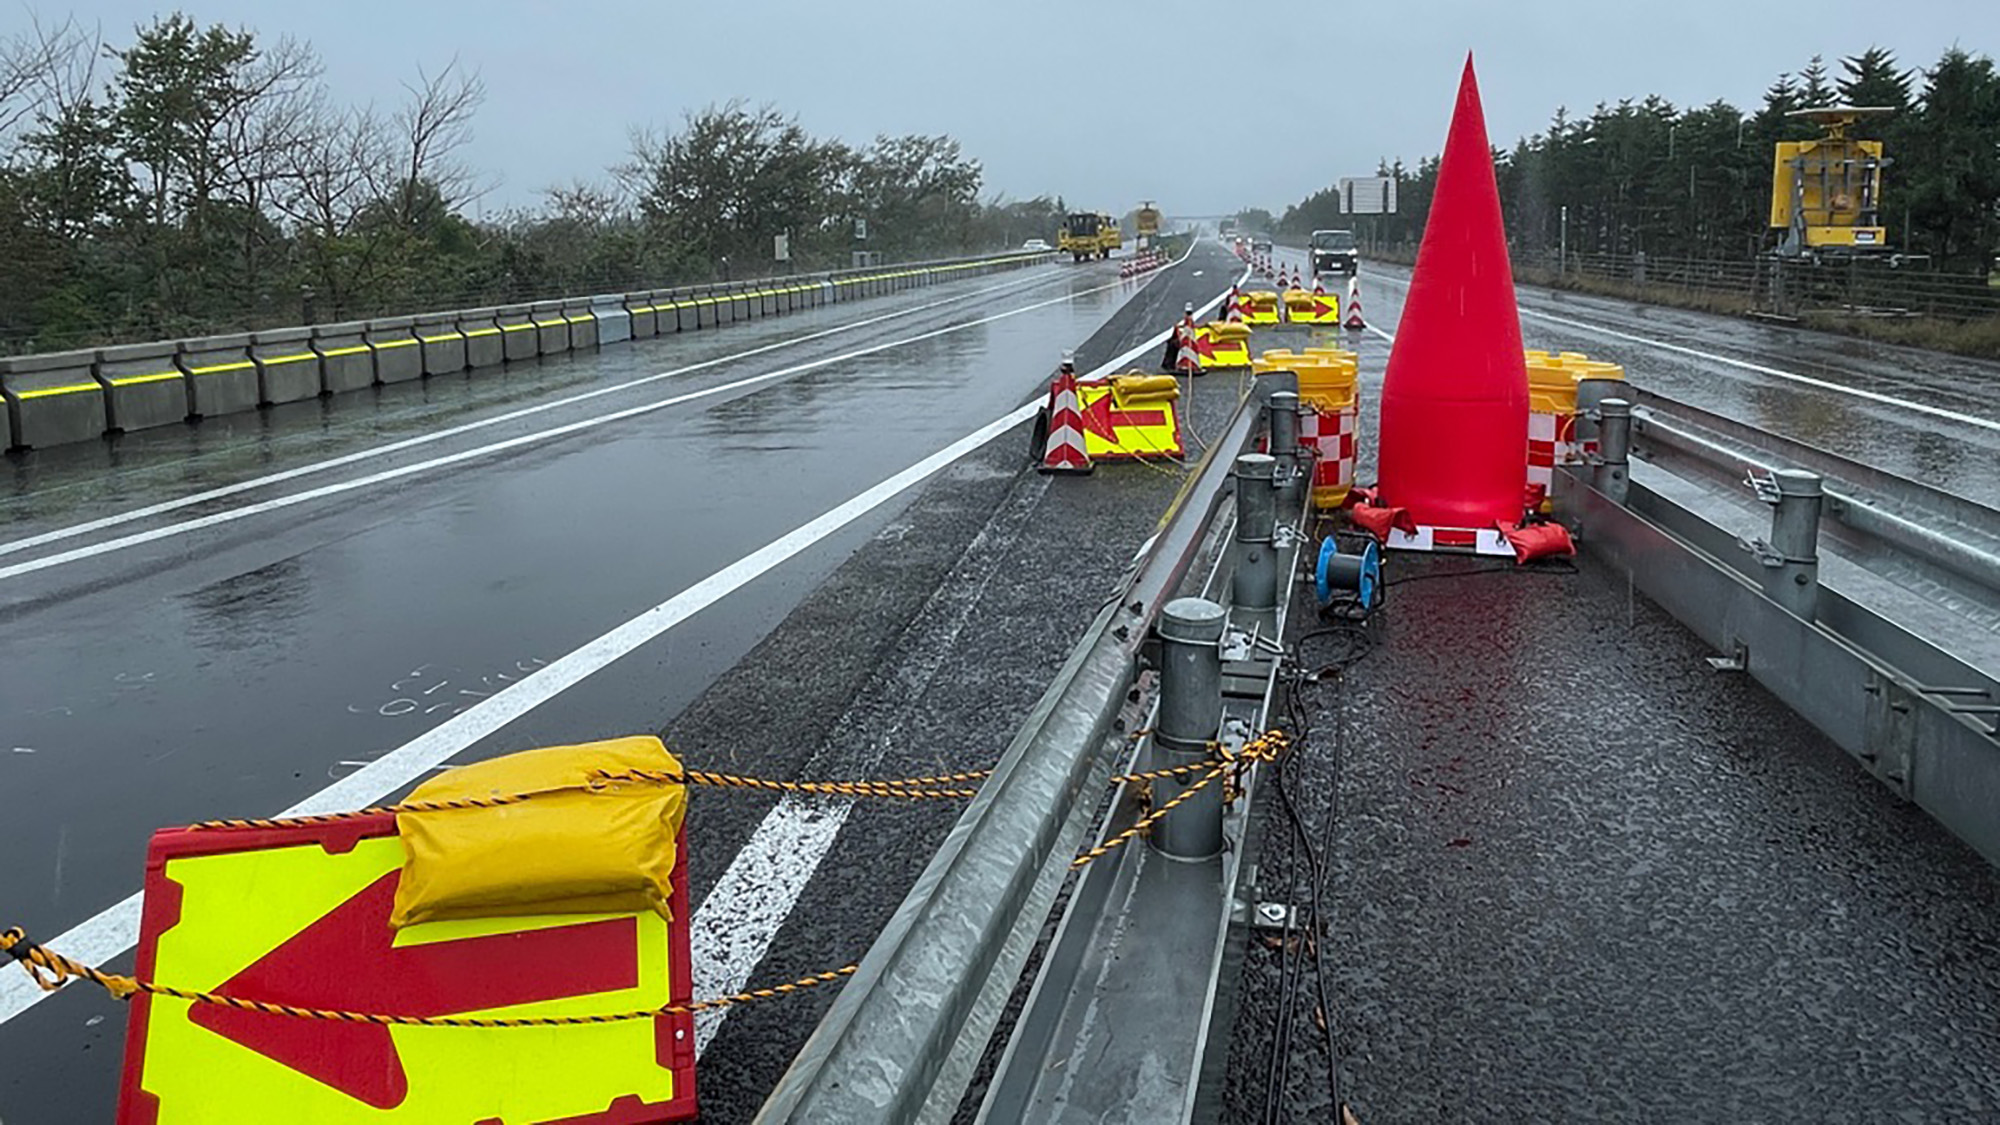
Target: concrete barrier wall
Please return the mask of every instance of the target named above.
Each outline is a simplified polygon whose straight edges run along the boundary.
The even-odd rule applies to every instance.
[[[616,295],[601,295],[589,301],[589,314],[595,326],[596,345],[600,347],[611,344],[626,342],[632,338],[631,315],[625,306],[623,297]]]
[[[3,439],[7,448],[34,448],[95,439],[108,432],[142,429],[355,390],[610,344],[728,324],[1052,260],[1052,255],[1014,254],[891,270],[855,270],[418,315],[0,359],[0,393],[6,404]]]
[[[539,355],[538,329],[533,321],[531,308],[527,305],[508,305],[495,309],[495,321],[501,333],[505,360],[512,363],[533,358]]]
[[[592,313],[593,302],[590,298],[569,299],[562,303],[561,313],[567,323],[569,348],[573,351],[594,350],[598,344],[598,334],[597,323]]]
[[[259,405],[275,405],[317,398],[323,391],[323,361],[312,345],[312,330],[309,326],[262,331],[251,334],[249,354],[257,369]]]
[[[398,317],[370,321],[365,332],[365,340],[373,354],[375,382],[385,384],[413,381],[421,378],[424,374],[421,344],[414,330],[415,317]]]
[[[176,363],[187,378],[191,406],[190,415],[194,417],[213,417],[256,409],[260,400],[260,386],[256,362],[250,357],[251,336],[246,333],[184,340],[180,345]]]
[[[456,328],[465,339],[467,367],[475,370],[499,365],[505,361],[504,332],[499,326],[499,309],[487,308],[462,311],[455,320]]]
[[[179,346],[172,342],[156,342],[99,349],[95,375],[105,389],[110,430],[128,433],[186,421],[191,411],[186,378],[175,361]]]
[[[537,346],[541,356],[565,353],[571,350],[569,322],[565,319],[563,300],[534,302],[530,307],[537,330]]]
[[[340,394],[371,386],[374,382],[374,356],[366,341],[366,325],[363,321],[315,326],[312,338],[313,349],[321,356],[322,392]]]
[[[657,334],[657,319],[658,315],[653,297],[650,291],[626,294],[622,302],[628,318],[629,337],[634,340],[650,338]],[[600,342],[610,342],[600,329]]]
[[[466,338],[460,330],[455,314],[432,314],[415,318],[412,329],[418,341],[423,375],[427,377],[454,374],[464,371],[468,365]]]
[[[95,351],[73,351],[0,359],[0,392],[6,399],[8,447],[44,447],[99,438],[110,428],[103,385],[94,377]]]

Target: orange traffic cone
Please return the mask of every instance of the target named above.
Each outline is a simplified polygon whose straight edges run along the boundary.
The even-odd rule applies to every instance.
[[[1084,443],[1084,425],[1073,372],[1067,363],[1052,382],[1048,415],[1049,420],[1044,456],[1038,468],[1043,473],[1065,472],[1074,473],[1089,473],[1092,468]]]
[[[1348,313],[1344,326],[1347,330],[1360,331],[1366,327],[1362,312],[1360,292],[1358,282],[1358,276],[1351,276],[1347,295]]]

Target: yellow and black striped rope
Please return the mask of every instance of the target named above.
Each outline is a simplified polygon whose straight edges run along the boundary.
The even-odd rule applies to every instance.
[[[493,1029],[574,1026],[635,1021],[659,1016],[702,1012],[782,996],[842,980],[857,971],[856,965],[810,974],[785,983],[697,1001],[620,1012],[573,1016],[515,1017],[412,1016],[302,1007],[170,986],[125,975],[104,972],[32,943],[20,927],[0,931],[0,953],[17,960],[43,991],[55,992],[71,980],[90,980],[121,1000],[141,993],[294,1018],[383,1025]],[[1218,778],[1258,760],[1272,760],[1288,745],[1283,735],[1275,731],[1249,743],[1234,755],[1218,744],[1218,757],[1210,761],[1126,775],[1113,781],[1148,780],[1206,769],[1203,777],[1111,839],[1072,860],[1071,869],[1079,869],[1125,845]],[[253,827],[268,824],[324,823],[358,816],[419,808],[451,809],[495,807],[561,789],[442,802],[417,802],[354,813],[295,818],[288,821],[211,821],[203,827]],[[949,782],[987,776],[990,770],[976,773],[905,779],[910,782]],[[642,770],[607,776],[598,780],[656,780]],[[682,781],[681,775],[662,774],[658,780]],[[910,789],[900,793],[953,791]],[[689,771],[689,780],[702,771]]]
[[[500,1029],[573,1026],[637,1021],[664,1015],[692,1014],[782,996],[842,980],[858,970],[855,964],[812,974],[777,985],[703,1000],[628,1011],[571,1016],[515,1017],[412,1016],[302,1007],[179,988],[103,971],[79,963],[29,942],[19,927],[0,932],[0,952],[18,959],[43,990],[53,992],[72,979],[91,980],[121,1000],[142,993],[249,1011],[303,1019],[400,1026]]]

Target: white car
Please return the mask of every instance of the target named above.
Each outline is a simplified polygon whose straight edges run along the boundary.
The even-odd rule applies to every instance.
[[[1034,238],[1023,242],[1021,249],[1028,252],[1050,252],[1053,248],[1044,239]]]

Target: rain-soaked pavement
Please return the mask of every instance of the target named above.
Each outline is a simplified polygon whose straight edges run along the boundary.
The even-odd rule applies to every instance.
[[[1625,367],[1628,378],[1654,392],[1992,506],[2000,506],[2000,364],[1742,319],[1524,287],[1519,294],[1524,342],[1533,349],[1578,351]],[[1368,302],[1383,295],[1400,302],[1410,272],[1403,267],[1370,265]]]
[[[0,706],[18,751],[0,757],[0,796],[13,847],[0,875],[1,918],[53,936],[132,891],[146,834],[158,824],[283,808],[1009,409],[1033,392],[1064,345],[1088,368],[1117,355],[1235,276],[1233,263],[1210,249],[1141,290],[1092,267],[1007,276],[639,345],[494,375],[385,391],[372,409],[302,410],[225,429],[155,434],[18,468],[8,540],[459,424],[491,425],[262,491],[0,557]],[[1340,1046],[1341,1095],[1364,1120],[1976,1120],[2000,1113],[1995,876],[1920,814],[1899,804],[1753,684],[1709,672],[1696,641],[1588,562],[1572,575],[1483,574],[1399,584],[1372,628],[1373,653],[1304,698],[1311,733],[1289,776],[1311,831],[1329,834],[1330,1026]],[[660,728],[692,763],[782,777],[901,776],[987,765],[1040,694],[1178,483],[1168,466],[1107,466],[1086,479],[1024,473],[1018,429],[474,745],[464,755]],[[954,805],[813,805],[703,792],[689,821],[698,994],[777,982],[857,958],[956,817]],[[116,1003],[78,991],[0,1023],[0,1119],[10,1124],[107,1120],[123,1027]],[[705,1121],[746,1122],[832,998],[810,994],[704,1021],[700,1084]],[[1231,1061],[1230,1120],[1260,1117],[1276,982],[1273,951],[1253,943]],[[38,571],[6,568],[186,518],[464,453],[466,460]],[[1674,353],[1614,354],[1608,338],[1557,339],[1530,317],[1528,341],[1624,361],[1635,381],[1673,395],[1651,372],[1738,396],[1759,374]],[[1019,283],[1020,291],[922,312],[512,419],[505,413],[970,291]],[[1330,1121],[1326,1066],[1305,1002],[1281,1120]],[[1864,425],[1873,409],[1765,376],[1779,413]],[[862,357],[839,356],[1103,284],[1107,291]],[[715,394],[543,440],[545,430],[708,389]],[[1378,399],[1386,338],[1361,335],[1365,415]],[[1985,430],[1892,421],[1976,455]],[[1371,321],[1393,332],[1401,291],[1383,282],[1366,291]],[[1300,656],[1316,666],[1360,651],[1346,635],[1322,634]],[[1193,416],[1208,433],[1234,384],[1208,378]],[[1399,562],[1399,579],[1478,565]],[[736,381],[826,359],[838,361],[749,387]],[[1275,838],[1265,863],[1288,871]]]
[[[455,380],[377,391],[378,402],[306,406],[225,427],[137,435],[112,449],[61,450],[16,467],[10,542],[209,488],[491,418],[493,424],[265,489],[3,556],[12,568],[187,520],[459,455],[463,460],[39,569],[0,579],[0,710],[9,723],[0,776],[11,847],[0,877],[6,919],[49,941],[136,890],[145,840],[154,827],[221,815],[269,815],[314,793],[1017,406],[1045,379],[1059,350],[1086,340],[1140,288],[1104,265],[1007,274]],[[465,750],[459,761],[526,746],[659,730],[712,686],[864,543],[900,542],[908,492]],[[123,1026],[117,1004],[78,989],[0,1023],[0,1119],[12,1124],[108,1120]],[[697,904],[767,809],[752,800],[695,842]],[[813,666],[763,666],[758,711],[784,715],[798,700],[776,687],[789,677],[872,671],[874,651],[833,648]],[[831,328],[983,291],[984,295],[577,402],[576,395]],[[803,763],[749,754],[745,712],[734,712],[732,737],[697,747],[702,762],[789,777]],[[956,480],[1012,479],[1026,438],[1010,438],[950,471]],[[1128,314],[1086,362],[1102,361],[1161,326]],[[706,391],[713,394],[541,439],[551,429]],[[943,538],[898,557],[951,557],[965,546]],[[901,891],[878,886],[866,903],[894,905]],[[1219,274],[1187,282],[1213,293]]]
[[[1310,947],[1303,947],[1290,1054],[1271,1053],[1285,981],[1277,939],[1252,939],[1229,1063],[1226,1120],[1333,1121],[1335,1095],[1364,1121],[1986,1121],[2000,1118],[2000,876],[1941,827],[1862,773],[1844,753],[1751,681],[1711,670],[1702,643],[1591,558],[1536,574],[1474,559],[1391,556],[1388,603],[1366,627],[1320,621],[1302,604],[1298,663],[1321,677],[1296,693],[1305,739],[1285,773],[1309,837],[1324,857],[1326,1004],[1320,1005]],[[1746,390],[1757,375],[1589,336],[1552,337],[1525,317],[1528,345],[1572,348],[1627,364],[1629,378],[1672,395],[1768,396],[1794,436],[1864,432],[1879,406],[1775,384]],[[1994,401],[1952,397],[1980,366],[1923,355],[1899,364],[1899,381],[1872,382],[1861,364],[1853,383],[1992,418]],[[1261,806],[1267,895],[1309,901],[1309,863],[1279,802]],[[1896,420],[1877,428],[1876,464],[1901,458],[1894,436],[1937,431],[1967,460],[1985,456],[1981,429]],[[1715,317],[1693,326],[1769,363],[1794,342]],[[1378,284],[1366,292],[1377,321],[1393,330],[1402,289]],[[1962,470],[1927,481],[1975,496],[1993,480]],[[1595,317],[1630,335],[1661,309]],[[1817,338],[1796,345],[1839,354],[1846,342]]]

